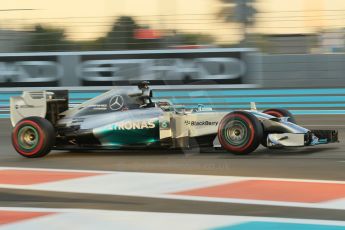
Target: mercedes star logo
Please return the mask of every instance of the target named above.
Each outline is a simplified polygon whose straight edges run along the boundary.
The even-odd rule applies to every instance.
[[[122,96],[120,95],[116,95],[112,97],[109,102],[109,108],[112,110],[116,111],[122,108],[124,104],[124,100]]]

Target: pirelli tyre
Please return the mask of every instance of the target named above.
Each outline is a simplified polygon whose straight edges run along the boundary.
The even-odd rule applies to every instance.
[[[263,113],[268,114],[275,117],[289,117],[288,120],[290,122],[296,124],[296,121],[294,117],[291,113],[291,112],[286,109],[280,108],[271,108],[273,109],[268,109],[263,111]],[[265,147],[267,147],[267,139],[268,133],[264,132],[264,135],[261,144]]]
[[[268,109],[263,111],[263,113],[268,114],[275,117],[289,117],[288,120],[289,122],[297,124],[296,123],[296,121],[294,117],[287,109],[279,108],[271,108],[273,109]]]
[[[263,135],[263,128],[261,122],[252,114],[248,112],[242,111],[236,111],[228,114],[222,119],[219,125],[218,130],[218,138],[221,146],[229,152],[239,155],[243,155],[248,154],[254,151],[258,147],[261,142]]]
[[[51,123],[47,120],[43,118],[39,117],[29,117],[23,119],[17,123],[12,132],[12,142],[13,146],[17,152],[21,155],[25,157],[32,158],[42,157],[48,154],[55,143],[55,134],[54,129]]]

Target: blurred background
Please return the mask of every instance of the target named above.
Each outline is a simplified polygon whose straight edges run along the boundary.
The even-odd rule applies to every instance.
[[[133,84],[140,80],[149,80],[154,84],[248,84],[264,87],[334,87],[345,86],[345,0],[216,0],[127,0],[69,1],[65,0],[55,1],[31,0],[22,1],[2,0],[0,11],[0,87],[35,86],[101,86]]]

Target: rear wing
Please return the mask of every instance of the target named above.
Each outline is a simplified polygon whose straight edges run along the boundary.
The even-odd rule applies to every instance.
[[[68,110],[68,90],[58,90],[54,91],[24,91],[21,96],[10,97],[10,116],[12,125],[15,126],[21,119],[32,116],[36,116],[44,118],[50,121],[54,125],[59,118],[59,114],[67,110]]]

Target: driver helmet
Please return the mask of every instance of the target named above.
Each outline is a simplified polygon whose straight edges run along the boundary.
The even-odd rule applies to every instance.
[[[148,89],[149,87],[150,82],[148,81],[143,81],[138,84],[138,88],[142,90],[143,89]]]

